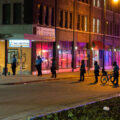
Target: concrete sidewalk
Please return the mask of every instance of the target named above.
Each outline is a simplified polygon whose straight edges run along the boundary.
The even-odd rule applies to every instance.
[[[63,73],[57,73],[57,78],[51,78],[51,74],[45,74],[41,77],[42,76],[27,75],[18,75],[12,76],[14,75],[6,76],[2,76],[4,75],[0,76],[0,84],[13,84],[11,83],[18,84],[26,83],[37,82],[50,81],[55,80],[66,79],[70,78],[68,79],[77,78],[79,79],[80,75],[80,72],[65,72]],[[91,70],[88,74],[88,71],[85,75],[85,77],[89,77],[94,76],[94,72],[92,71]]]
[[[41,76],[29,75],[18,75],[12,76],[14,75],[6,76],[1,75],[0,78],[0,84],[19,84],[26,83],[39,82],[50,81],[63,79],[67,79],[70,78],[68,79],[78,78],[79,80],[80,76],[80,72],[66,72],[62,73],[57,73],[57,78],[51,78],[51,74],[43,74],[42,78]],[[86,72],[85,75],[85,77],[94,77],[94,72],[92,71],[88,72]],[[111,71],[106,71],[109,72]],[[101,72],[100,75],[102,74]]]

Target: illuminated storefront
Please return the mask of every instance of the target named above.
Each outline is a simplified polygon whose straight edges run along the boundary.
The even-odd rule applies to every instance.
[[[4,40],[0,40],[0,73],[2,73],[3,69],[5,66],[5,41]]]

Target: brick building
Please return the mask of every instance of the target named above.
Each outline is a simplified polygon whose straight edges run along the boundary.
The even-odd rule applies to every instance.
[[[119,59],[120,59],[119,47],[120,43],[120,39],[119,34],[120,36],[120,20],[119,22],[120,14],[120,8],[119,10],[120,3],[115,3],[111,0],[105,0],[106,4],[104,6],[104,0],[49,0],[45,0],[47,1],[39,0],[34,0],[34,34],[40,35],[42,34],[40,30],[46,28],[46,31],[51,29],[55,29],[55,42],[54,41],[52,44],[50,40],[49,39],[46,43],[42,40],[38,42],[34,43],[33,48],[37,52],[33,54],[44,56],[47,52],[46,59],[46,64],[49,68],[49,58],[51,58],[55,55],[57,61],[57,65],[59,69],[70,68],[72,67],[75,68],[79,67],[82,59],[84,59],[87,66],[93,67],[94,62],[96,59],[102,67],[103,63],[103,48],[105,49],[104,54],[105,67],[111,67],[114,60],[116,60],[119,65],[120,65]],[[54,49],[54,52],[52,52],[52,48],[55,48]],[[55,44],[56,46],[54,47],[54,42]],[[49,50],[51,51],[46,51]],[[33,60],[34,62],[34,57]]]

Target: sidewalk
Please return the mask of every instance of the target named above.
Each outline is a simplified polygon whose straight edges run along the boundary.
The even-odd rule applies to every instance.
[[[17,84],[28,83],[37,82],[50,81],[54,80],[67,79],[78,78],[78,80],[80,76],[80,72],[66,72],[62,73],[57,73],[57,78],[51,78],[51,74],[44,74],[42,77],[38,76],[40,77],[33,75],[18,75],[12,76],[14,75],[6,76],[2,76],[4,75],[0,76],[0,84],[9,84],[7,85],[12,84]],[[85,75],[85,77],[91,77],[93,76],[94,78],[94,72],[92,71],[91,70],[88,74],[88,71]]]

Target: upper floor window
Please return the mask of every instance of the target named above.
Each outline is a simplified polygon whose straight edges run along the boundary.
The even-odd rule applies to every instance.
[[[61,10],[60,13],[60,19],[59,26],[62,27],[63,27],[63,10]]]
[[[68,28],[68,12],[66,10],[65,15],[65,28]]]
[[[80,15],[78,15],[77,20],[77,29],[80,30]]]
[[[13,6],[13,11],[14,9],[13,16],[13,24],[21,24],[21,3],[15,3]]]
[[[93,6],[96,7],[100,7],[100,4],[101,0],[93,0]]]
[[[51,25],[54,26],[54,8],[52,8],[51,19]]]
[[[39,24],[43,24],[43,7],[44,6],[40,5],[39,12]]]
[[[97,19],[93,18],[93,32],[95,32],[95,30],[96,20]]]
[[[45,24],[48,25],[49,23],[48,24],[49,16],[49,9],[50,8],[46,7],[46,11],[45,20]]]
[[[97,33],[100,33],[100,19],[97,19]]]
[[[10,14],[11,16],[10,11],[11,7],[10,9],[10,4],[4,4],[3,7],[3,24],[10,24]]]
[[[69,28],[72,29],[72,13],[70,13],[70,23]]]

